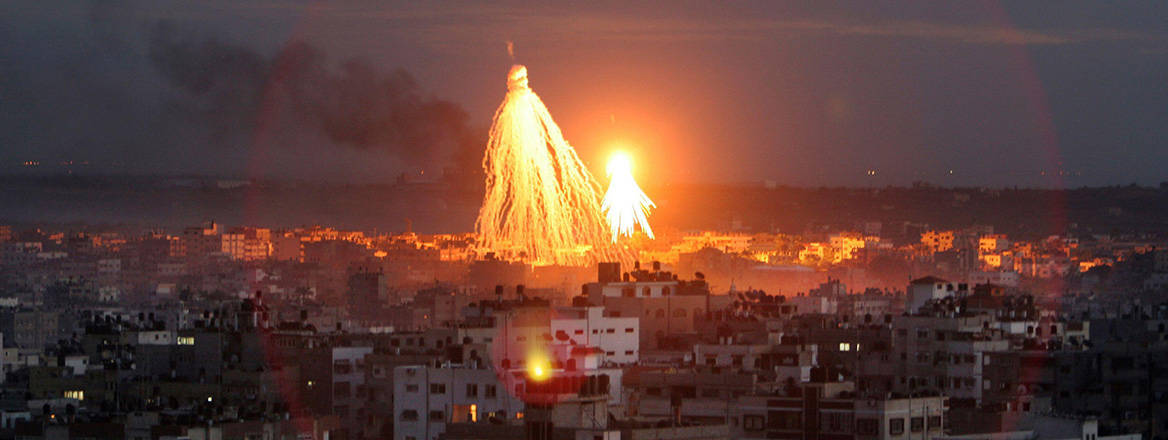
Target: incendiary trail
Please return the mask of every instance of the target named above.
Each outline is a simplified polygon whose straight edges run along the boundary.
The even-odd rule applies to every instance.
[[[650,239],[654,236],[647,219],[649,210],[656,206],[641,189],[633,177],[631,161],[628,156],[618,151],[610,159],[607,166],[607,173],[610,180],[609,186],[602,203],[602,209],[605,213],[610,226],[612,242],[616,243],[620,236],[632,236],[638,226]]]
[[[475,226],[481,246],[508,258],[518,258],[533,264],[589,265],[599,261],[621,261],[629,258],[608,240],[600,203],[600,186],[565,139],[544,104],[528,85],[527,68],[515,64],[508,75],[508,93],[495,114],[483,163],[486,177],[486,194]]]

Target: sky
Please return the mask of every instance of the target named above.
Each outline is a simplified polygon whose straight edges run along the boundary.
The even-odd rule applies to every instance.
[[[0,0],[0,171],[207,175],[340,182],[391,182],[403,173],[431,177],[480,161],[491,117],[506,91],[505,75],[513,62],[528,66],[531,85],[595,175],[603,176],[605,158],[617,149],[631,153],[642,185],[762,182],[801,186],[885,186],[921,181],[946,186],[1011,186],[1156,185],[1168,176],[1168,2],[1066,1],[1055,7],[1038,2],[669,2],[557,2],[535,5],[515,2],[101,1],[54,3]],[[514,60],[505,51],[508,40],[514,43]]]

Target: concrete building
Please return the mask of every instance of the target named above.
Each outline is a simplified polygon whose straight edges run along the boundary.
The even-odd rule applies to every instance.
[[[736,439],[828,439],[885,440],[936,439],[944,435],[945,424],[946,398],[942,396],[922,397],[859,396],[854,393],[854,385],[850,382],[808,383],[798,389],[794,396],[747,396],[740,399],[735,412]]]
[[[448,364],[439,366],[426,365],[400,366],[393,369],[393,407],[395,411],[393,422],[393,439],[398,440],[435,440],[444,433],[448,423],[476,423],[491,420],[509,420],[524,417],[525,405],[499,378],[494,369]]]
[[[550,320],[550,330],[557,343],[568,343],[580,346],[598,348],[605,353],[604,361],[620,364],[634,364],[640,359],[640,322],[638,317],[623,317],[618,314],[615,316],[603,307],[591,306],[593,307],[569,307],[556,309]]]
[[[927,302],[931,300],[938,300],[958,296],[962,296],[970,293],[969,285],[965,283],[956,283],[935,277],[930,276],[912,280],[907,289],[907,294],[906,313],[915,313]]]

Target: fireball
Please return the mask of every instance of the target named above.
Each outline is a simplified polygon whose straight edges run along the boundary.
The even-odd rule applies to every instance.
[[[648,213],[655,205],[637,184],[632,174],[632,164],[628,155],[622,152],[616,152],[611,157],[607,166],[607,174],[610,180],[608,189],[603,198],[602,207],[610,227],[611,237],[614,243],[622,236],[632,236],[638,227],[650,238],[654,237],[652,230],[647,219]]]

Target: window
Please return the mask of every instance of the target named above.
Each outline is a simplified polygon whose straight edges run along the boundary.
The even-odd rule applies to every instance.
[[[581,329],[578,329],[573,332],[576,335],[583,335],[584,333],[585,332]]]
[[[625,331],[625,333],[633,333],[635,332],[634,328],[626,328]]]
[[[334,397],[340,399],[346,398],[350,397],[351,393],[351,387],[349,382],[338,382],[334,384]]]
[[[418,412],[415,410],[409,409],[402,411],[400,416],[403,421],[414,421],[418,420]]]
[[[928,426],[931,428],[942,428],[942,419],[940,415],[932,415],[928,417]]]
[[[429,388],[430,390],[430,394],[445,394],[446,390],[445,384],[430,384]]]
[[[850,434],[852,430],[852,419],[851,414],[834,412],[822,412],[820,426],[824,432]]]
[[[771,411],[768,418],[768,428],[773,429],[783,429],[787,430],[792,429],[802,429],[803,425],[802,412],[792,411]]]
[[[924,425],[924,417],[912,417],[910,421],[910,426],[911,432],[915,433],[919,433],[923,431]]]
[[[631,350],[627,350],[623,353],[627,356],[631,356],[634,355],[635,351]]]
[[[429,421],[445,421],[445,415],[443,411],[439,410],[433,410],[435,411],[430,411],[429,416]]]
[[[63,397],[73,399],[80,400],[84,400],[84,390],[68,390],[64,392]]]
[[[615,333],[615,329],[611,328],[610,328],[606,330],[606,331],[607,334],[611,334]]]
[[[762,431],[764,428],[764,419],[762,416],[754,415],[747,415],[743,417],[742,427],[747,431]]]
[[[476,384],[466,384],[466,396],[469,397],[477,397],[478,395],[478,385]]]
[[[874,436],[879,434],[879,422],[877,419],[867,418],[862,418],[856,420],[856,431],[858,435]]]
[[[417,384],[407,384],[406,387],[406,391],[409,392],[418,392],[419,388]]]
[[[844,352],[850,351],[851,349],[851,344],[847,342],[840,342],[839,345],[839,351]]]
[[[905,430],[904,422],[904,418],[894,418],[889,420],[889,435],[896,436],[903,435]]]
[[[177,345],[195,345],[195,338],[192,336],[179,336],[177,339]]]
[[[495,385],[486,385],[485,388],[484,393],[486,398],[495,398],[497,393]]]

